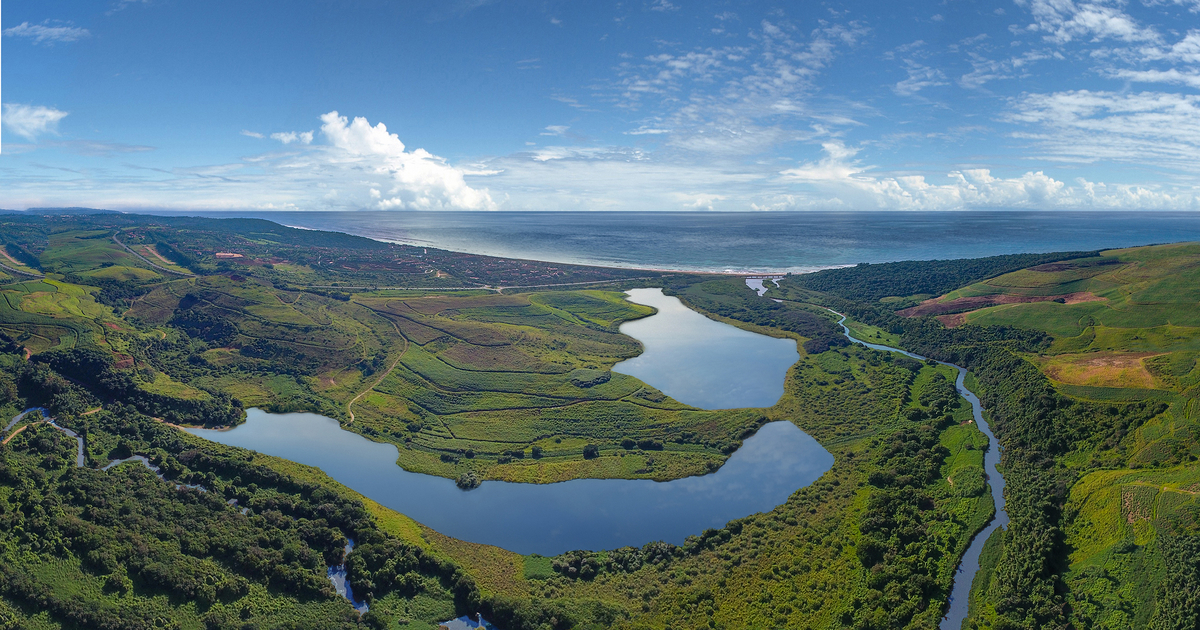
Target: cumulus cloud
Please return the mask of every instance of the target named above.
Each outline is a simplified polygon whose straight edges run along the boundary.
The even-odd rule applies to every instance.
[[[278,141],[286,145],[295,142],[307,145],[312,143],[314,131],[298,132],[290,131],[288,132],[279,132],[270,134],[270,138]]]
[[[811,186],[826,196],[826,206],[841,206],[859,209],[914,210],[948,210],[978,208],[1142,209],[1154,208],[1191,209],[1200,208],[1200,201],[1191,193],[1170,193],[1145,186],[1104,184],[1080,178],[1071,186],[1040,171],[1029,171],[1018,177],[1005,178],[993,176],[990,169],[962,169],[946,173],[946,183],[931,182],[923,175],[873,176],[867,172],[872,167],[865,167],[852,160],[857,151],[837,141],[823,144],[826,155],[823,159],[780,172],[786,180]]]
[[[486,190],[476,190],[466,184],[463,172],[423,149],[408,151],[397,135],[389,132],[382,121],[373,127],[365,118],[355,117],[352,121],[335,110],[321,116],[322,125],[321,130],[333,149],[331,159],[337,163],[357,165],[374,174],[386,177],[391,185],[381,191],[375,205],[381,209],[404,209],[427,210],[449,209],[492,210],[497,206]]]
[[[822,182],[844,180],[863,171],[865,167],[860,167],[851,159],[858,153],[858,149],[847,147],[840,141],[831,141],[821,144],[827,156],[816,162],[804,164],[796,168],[784,170],[780,173],[787,179],[799,181]]]
[[[68,113],[54,108],[36,105],[5,103],[3,107],[3,123],[10,131],[31,141],[45,133],[57,133],[57,126],[59,121],[68,115]]]
[[[86,29],[72,26],[68,24],[46,21],[40,24],[31,24],[27,22],[3,30],[3,36],[26,38],[31,39],[36,44],[48,44],[73,42],[90,36],[90,32]]]
[[[683,208],[690,210],[714,210],[714,203],[726,200],[729,196],[709,193],[675,193],[675,197],[680,201]]]

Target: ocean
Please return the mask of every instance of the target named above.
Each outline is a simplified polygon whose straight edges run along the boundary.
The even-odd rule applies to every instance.
[[[1200,241],[1200,212],[1059,212],[999,211],[941,212],[790,212],[770,213],[652,212],[455,212],[359,211],[355,212],[156,212],[152,214],[263,218],[290,226],[343,232],[379,240],[496,256],[578,264],[693,271],[774,273],[799,272],[858,263],[981,257],[999,254],[1099,249],[1184,241]]]

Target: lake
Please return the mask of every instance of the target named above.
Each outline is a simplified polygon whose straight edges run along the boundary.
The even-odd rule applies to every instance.
[[[614,365],[613,371],[636,377],[681,402],[703,409],[719,409],[773,406],[783,394],[786,371],[799,360],[796,341],[757,334],[710,319],[684,306],[677,297],[663,295],[661,288],[627,290],[629,301],[658,308],[656,315],[621,324],[620,331],[641,341],[646,349],[641,355]]]
[[[309,413],[273,414],[251,408],[244,424],[227,431],[188,429],[191,433],[219,443],[246,448],[319,468],[344,485],[439,532],[463,540],[494,545],[525,554],[553,555],[575,549],[609,549],[658,541],[682,544],[686,537],[754,513],[774,509],[798,489],[811,484],[833,465],[833,456],[809,436],[789,422],[773,422],[762,427],[714,473],[664,482],[647,480],[583,479],[551,484],[532,484],[486,481],[476,489],[464,492],[450,479],[405,471],[397,465],[398,449],[343,429],[335,419]],[[658,308],[656,315],[622,325],[622,331],[643,341],[646,350],[639,358],[620,363],[621,371],[638,377],[681,401],[707,409],[771,406],[781,397],[786,370],[798,359],[795,341],[762,336],[705,318],[657,289],[630,290],[630,300]]]
[[[610,549],[628,545],[637,546],[659,540],[681,545],[686,537],[753,513],[773,509],[798,489],[811,484],[833,465],[833,456],[792,423],[777,422],[764,425],[716,473],[664,482],[641,480],[583,479],[551,484],[530,484],[487,481],[474,490],[462,491],[450,479],[405,471],[396,464],[398,453],[394,445],[375,442],[343,429],[334,419],[310,413],[275,414],[251,408],[246,423],[228,431],[188,429],[194,434],[219,443],[250,449],[319,468],[344,485],[439,532],[466,541],[489,544],[525,554],[553,555],[575,549]]]

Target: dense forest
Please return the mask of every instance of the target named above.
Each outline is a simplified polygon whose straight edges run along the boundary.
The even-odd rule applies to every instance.
[[[937,296],[967,285],[1012,271],[1058,261],[1095,256],[1094,252],[1063,252],[1047,254],[1014,254],[972,259],[909,261],[870,264],[864,263],[851,267],[825,270],[789,277],[789,285],[828,294],[849,300],[872,303],[886,297]],[[897,300],[893,305],[900,308],[911,303]]]

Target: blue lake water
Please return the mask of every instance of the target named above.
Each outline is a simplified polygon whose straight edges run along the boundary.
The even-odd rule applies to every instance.
[[[530,484],[487,481],[474,490],[462,491],[449,479],[405,471],[397,465],[398,448],[342,429],[336,420],[310,413],[274,414],[251,408],[246,423],[228,431],[189,429],[194,434],[219,443],[246,448],[319,468],[339,482],[446,535],[468,541],[496,545],[516,552],[552,555],[575,549],[609,549],[661,540],[677,544],[707,528],[721,527],[731,520],[776,507],[798,489],[811,484],[833,465],[833,456],[809,436],[789,422],[767,423],[714,473],[671,481],[583,479],[551,484]],[[656,315],[622,325],[622,331],[644,342],[646,361],[622,372],[638,376],[678,400],[707,409],[772,406],[782,394],[786,370],[799,359],[794,341],[753,334],[703,317],[657,289],[631,290],[630,300],[658,307]]]
[[[753,333],[708,318],[684,306],[677,297],[663,295],[661,288],[627,290],[629,301],[658,308],[656,315],[621,324],[620,331],[641,341],[646,349],[640,356],[615,364],[612,371],[634,376],[681,402],[704,409],[719,409],[773,406],[782,395],[786,371],[799,360],[796,342]]]
[[[310,212],[152,212],[164,215],[196,215],[216,217],[257,217],[292,226],[337,231],[376,239],[481,254],[559,262],[640,268],[716,271],[798,272],[847,264],[976,257],[1013,253],[1100,249],[1200,239],[1200,212],[1086,212],[997,210],[953,212],[778,212],[756,213],[671,212],[415,212],[404,211]]]
[[[657,539],[680,545],[687,536],[781,504],[796,490],[810,484],[832,466],[834,457],[800,429],[784,421],[763,426],[716,473],[671,481],[583,479],[544,485],[487,481],[473,491],[462,491],[449,479],[405,471],[396,464],[398,453],[394,445],[374,442],[344,429],[333,419],[309,413],[273,414],[251,408],[246,423],[228,431],[189,429],[190,433],[224,444],[242,447],[320,468],[335,480],[385,506],[402,513],[442,533],[463,540],[494,545],[517,552],[551,555],[574,549],[610,549],[628,545],[639,546]]]

